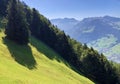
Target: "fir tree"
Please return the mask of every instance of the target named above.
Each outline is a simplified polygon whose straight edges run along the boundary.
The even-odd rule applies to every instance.
[[[4,17],[3,16],[5,17],[7,13],[6,11],[7,9],[7,5],[9,0],[0,0],[0,16]]]
[[[31,30],[31,34],[37,37],[41,36],[40,35],[40,30],[42,25],[41,24],[40,15],[38,11],[34,8],[33,9],[33,18],[32,18],[30,30]]]
[[[25,44],[26,45],[29,41],[29,33],[28,26],[25,15],[24,10],[23,12],[24,8],[22,4],[21,4],[19,0],[10,0],[8,7],[8,21],[7,26],[5,30],[6,37],[11,40],[15,41],[17,43],[21,44]]]

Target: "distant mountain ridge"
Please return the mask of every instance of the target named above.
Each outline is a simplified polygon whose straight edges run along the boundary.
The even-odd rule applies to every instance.
[[[88,43],[92,41],[93,40],[97,40],[95,39],[100,38],[107,35],[108,34],[113,34],[118,38],[120,39],[119,34],[119,30],[120,26],[119,21],[120,23],[120,18],[116,18],[108,16],[104,16],[106,17],[100,17],[86,18],[81,21],[71,29],[73,29],[72,31],[74,32],[70,32],[69,30],[69,32],[73,38],[73,36],[77,36],[74,38],[84,43]],[[88,39],[87,40],[85,39],[80,39],[84,37]]]
[[[76,26],[79,22],[79,21],[73,18],[65,18],[61,19],[63,18],[59,18],[57,19],[52,19],[51,22],[58,26],[61,30],[68,31],[69,31],[69,29],[73,28],[75,24]]]
[[[66,20],[62,19],[60,21],[65,23],[63,24],[64,23],[59,23],[59,21],[57,18],[57,24],[56,23],[55,18],[53,22],[53,20],[51,20],[53,24],[54,24],[58,26],[58,28],[62,29],[63,30],[69,35],[73,38],[79,41],[79,42],[86,43],[90,46],[91,46],[103,53],[107,56],[108,56],[108,59],[118,62],[120,62],[120,49],[119,51],[120,45],[119,46],[120,42],[120,18],[108,16],[103,16],[105,17],[96,17],[84,18],[83,20],[79,21],[78,20],[72,23],[76,23],[75,25],[71,24],[70,26],[72,27],[66,27],[63,25],[66,23],[66,25],[70,25],[67,23],[70,21],[66,21],[66,22],[64,21]],[[69,19],[70,18],[66,19],[69,20]]]

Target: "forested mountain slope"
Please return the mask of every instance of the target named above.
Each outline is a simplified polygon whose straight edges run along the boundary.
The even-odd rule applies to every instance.
[[[2,32],[4,29],[4,34],[2,34],[1,41],[5,44],[1,44],[6,46],[9,51],[9,52],[16,62],[17,63],[23,66],[28,68],[30,70],[35,69],[37,72],[37,66],[41,65],[38,63],[37,58],[41,59],[43,58],[38,56],[42,56],[45,57],[43,55],[39,54],[41,52],[45,54],[48,58],[52,60],[56,60],[59,62],[63,62],[68,65],[75,71],[81,75],[81,73],[85,76],[92,80],[93,80],[101,84],[119,84],[120,82],[120,69],[119,64],[112,62],[108,61],[106,57],[101,53],[100,53],[92,48],[93,47],[89,48],[85,43],[84,45],[78,42],[65,34],[64,31],[59,30],[57,27],[52,24],[51,23],[46,17],[39,13],[38,9],[32,8],[32,9],[24,3],[22,1],[22,3],[18,0],[10,0],[8,7],[7,17],[1,16],[2,20],[0,20],[4,22],[4,26],[2,23]],[[45,48],[41,42],[45,44],[60,55],[61,56],[57,56],[54,54],[51,55],[49,49]],[[52,67],[54,66],[50,63],[47,64],[51,66],[47,66],[49,69],[45,70],[54,74],[52,71],[48,71],[51,68],[48,67]],[[75,80],[77,76],[69,75],[70,77],[74,77]],[[52,82],[52,80],[48,80],[47,81]],[[36,52],[40,51],[37,53],[33,53]],[[48,79],[49,76],[46,77]],[[48,61],[47,59],[45,62]],[[42,62],[45,64],[47,63]],[[58,71],[61,70],[60,68]],[[37,77],[39,76],[34,75]],[[38,51],[33,51],[36,50]],[[4,54],[6,53],[1,53]],[[45,74],[47,73],[46,71]],[[56,75],[51,75],[54,76]],[[20,78],[22,81],[21,77]]]
[[[72,83],[73,84],[86,84],[84,83],[91,84],[95,84],[87,78],[75,72],[67,66],[67,62],[65,61],[56,53],[50,48],[43,43],[39,41],[33,37],[31,37],[31,43],[27,46],[21,46],[11,41],[4,38],[6,36],[2,33],[4,32],[0,32],[0,84],[68,84]]]

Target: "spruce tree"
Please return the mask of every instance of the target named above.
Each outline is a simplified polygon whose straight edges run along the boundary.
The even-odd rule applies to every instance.
[[[7,9],[8,0],[0,0],[0,16],[4,17],[3,16],[5,17],[7,13],[6,11]]]
[[[38,11],[34,8],[33,8],[32,12],[33,10],[33,18],[32,18],[30,30],[31,30],[31,34],[37,37],[41,36],[40,35],[40,30],[42,26],[40,18],[40,15]]]
[[[8,7],[8,21],[7,26],[5,30],[6,37],[11,40],[15,41],[17,43],[25,45],[29,42],[29,34],[28,25],[26,19],[24,10],[24,6],[21,4],[19,0],[10,0]]]

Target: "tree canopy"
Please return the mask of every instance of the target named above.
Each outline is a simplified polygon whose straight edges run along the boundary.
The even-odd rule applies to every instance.
[[[25,44],[26,45],[29,41],[29,35],[28,24],[26,20],[25,12],[24,11],[24,7],[20,2],[19,0],[11,0],[9,1],[8,10],[8,18],[7,16],[8,20],[7,26],[5,32],[7,38],[16,42],[20,44]]]

